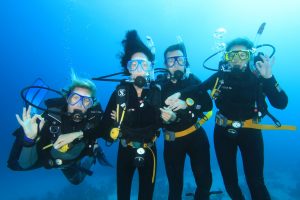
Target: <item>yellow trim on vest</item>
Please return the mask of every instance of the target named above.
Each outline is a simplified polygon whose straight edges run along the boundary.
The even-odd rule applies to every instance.
[[[219,77],[217,77],[215,84],[210,94],[211,97],[214,98],[214,96],[217,90],[216,88],[219,81]]]

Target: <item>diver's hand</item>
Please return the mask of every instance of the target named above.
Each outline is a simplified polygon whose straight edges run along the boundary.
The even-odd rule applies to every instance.
[[[182,93],[179,92],[175,93],[167,98],[165,101],[165,104],[169,106],[173,104],[180,98],[181,94]]]
[[[16,114],[16,117],[18,122],[22,127],[26,136],[27,137],[31,139],[35,139],[37,136],[38,131],[38,127],[41,130],[45,123],[45,122],[44,118],[39,115],[35,114],[32,118],[31,115],[31,107],[30,105],[26,111],[26,109],[24,106],[23,109],[22,120],[18,114]],[[40,124],[38,126],[37,120],[38,119],[40,120]]]
[[[256,67],[260,74],[263,78],[267,79],[272,77],[272,67],[274,63],[274,57],[270,60],[271,59],[267,56],[261,55],[259,56],[261,57],[263,61],[257,61],[255,65],[256,65]]]
[[[112,110],[111,115],[111,119],[116,120],[116,111],[114,110]]]
[[[58,138],[53,145],[55,149],[58,149],[65,145],[70,143],[74,141],[74,140],[78,138],[82,138],[83,136],[83,132],[81,131],[77,131],[79,132],[74,132],[66,134],[61,134]]]
[[[164,122],[169,123],[170,123],[176,120],[177,117],[175,112],[173,112],[170,108],[166,107],[162,108],[160,108],[161,112],[161,118],[162,118]]]
[[[187,106],[186,102],[180,99],[177,99],[174,103],[167,107],[170,109],[175,112],[181,109],[183,109],[183,110],[187,108]]]

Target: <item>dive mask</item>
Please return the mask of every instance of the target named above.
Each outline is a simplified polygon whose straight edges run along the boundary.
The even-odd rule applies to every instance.
[[[94,103],[94,99],[93,98],[88,96],[84,96],[74,92],[73,92],[68,96],[67,101],[67,103],[72,106],[73,106],[80,102],[86,110],[87,109],[88,109],[92,107]]]
[[[165,62],[166,66],[169,68],[171,68],[175,66],[175,65],[177,61],[178,65],[182,66],[186,66],[187,62],[187,58],[184,56],[175,56],[173,57],[168,57]]]
[[[235,56],[239,56],[237,57],[242,61],[248,61],[250,60],[251,52],[250,50],[240,50],[236,51],[233,51],[225,52],[224,57],[225,61],[227,61],[232,62],[235,57]]]
[[[129,72],[137,71],[138,69],[142,69],[144,72],[148,72],[152,70],[152,65],[150,61],[139,59],[135,59],[133,60],[129,60],[127,64],[127,68]]]

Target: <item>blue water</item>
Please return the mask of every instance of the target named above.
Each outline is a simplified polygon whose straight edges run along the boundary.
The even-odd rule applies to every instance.
[[[98,165],[94,167],[94,175],[87,178],[81,186],[70,186],[59,170],[50,170],[42,169],[26,172],[14,172],[7,169],[6,162],[13,140],[11,133],[18,125],[14,114],[20,113],[23,105],[19,93],[22,88],[32,83],[37,77],[41,77],[49,86],[57,89],[69,85],[69,75],[71,66],[81,76],[92,77],[120,71],[118,53],[122,50],[121,42],[127,30],[137,29],[141,37],[149,35],[153,38],[157,49],[156,62],[158,68],[163,66],[162,54],[166,47],[176,42],[176,36],[180,34],[185,43],[192,71],[203,80],[212,74],[201,67],[202,61],[214,51],[214,31],[220,27],[226,28],[225,42],[241,35],[253,39],[259,26],[263,22],[268,23],[260,40],[261,43],[270,43],[276,46],[276,62],[273,69],[275,76],[289,97],[289,105],[284,111],[270,110],[283,123],[299,125],[299,61],[300,3],[296,0],[265,1],[253,0],[243,1],[229,0],[225,1],[217,0],[206,1],[188,0],[97,0],[33,0],[23,1],[11,0],[0,2],[0,55],[1,75],[0,84],[2,116],[0,115],[1,144],[0,163],[0,199],[101,199],[116,199],[115,169],[104,168]],[[265,147],[265,175],[266,183],[273,199],[300,199],[300,177],[299,173],[300,157],[300,138],[299,131],[294,132],[280,131],[282,132],[266,131],[264,135]],[[158,172],[154,199],[166,199],[168,191],[162,156],[163,147],[161,138],[158,142]],[[211,159],[213,174],[213,190],[224,190],[213,146],[212,134],[213,122],[211,121],[205,125],[211,144]],[[105,107],[115,83],[97,83],[98,91],[98,99]],[[185,192],[192,192],[195,187],[188,158],[185,169]],[[245,183],[240,157],[238,161],[241,187],[249,199],[249,193]],[[115,164],[117,144],[112,147],[104,149],[111,161]],[[137,187],[136,178],[132,190],[132,199],[136,199]],[[223,194],[213,199],[228,199],[227,195]]]

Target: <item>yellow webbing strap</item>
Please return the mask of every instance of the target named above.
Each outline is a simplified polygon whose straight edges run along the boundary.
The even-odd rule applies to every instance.
[[[210,119],[213,113],[212,110],[208,112],[207,112],[204,117],[197,121],[197,123],[186,129],[182,131],[176,132],[175,133],[175,138],[177,138],[185,136],[197,130],[197,128],[201,126],[207,121]],[[166,139],[167,141],[171,139],[166,135],[165,139]]]
[[[296,126],[288,125],[283,125],[279,127],[278,127],[274,125],[264,124],[260,124],[255,122],[251,119],[250,119],[248,120],[247,120],[243,122],[243,126],[241,127],[246,128],[250,128],[264,130],[287,130],[294,131],[298,128]]]
[[[154,183],[155,176],[156,172],[156,162],[155,155],[151,148],[147,147],[151,152],[153,157],[153,170],[152,179],[152,183]]]
[[[210,94],[211,97],[214,98],[215,92],[218,90],[216,88],[219,81],[219,77],[217,77],[215,84]]]

